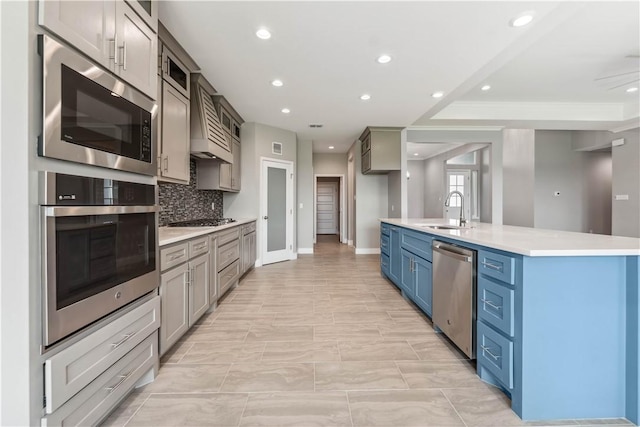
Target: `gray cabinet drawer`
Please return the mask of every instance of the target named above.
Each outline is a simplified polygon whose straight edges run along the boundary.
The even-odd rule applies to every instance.
[[[218,273],[218,282],[220,291],[219,292],[219,296],[222,296],[233,284],[240,274],[240,264],[239,260],[237,260],[231,264]]]
[[[157,359],[157,333],[153,333],[98,377],[52,414],[41,419],[41,426],[76,426],[97,425],[108,413],[133,387],[144,374],[154,367]]]
[[[383,253],[382,255],[381,253],[381,269],[384,274],[388,276],[389,274],[389,266],[390,268],[389,260],[389,256]]]
[[[232,229],[220,232],[218,235],[218,245],[219,247],[225,245],[225,244],[239,239],[240,235],[240,227],[236,227]]]
[[[218,243],[217,263],[217,267],[218,271],[223,269],[236,260],[238,260],[240,252],[239,245],[239,241],[235,241],[222,246]]]
[[[485,250],[478,250],[478,273],[486,275],[512,285],[515,284],[515,259],[509,256]]]
[[[247,224],[242,226],[242,231],[243,235],[246,235],[256,231],[256,224],[257,223],[253,222],[249,224]]]
[[[381,237],[380,244],[381,252],[387,255],[389,255],[389,236],[387,236],[383,234]]]
[[[414,254],[428,261],[432,261],[432,243],[433,239],[432,236],[416,231],[401,228],[401,247]]]
[[[137,308],[125,314],[111,323],[51,357],[45,361],[45,379],[46,413],[50,414],[91,382],[153,332],[160,327],[160,298],[156,297]]]
[[[477,363],[489,371],[507,388],[513,389],[513,342],[496,332],[481,321],[477,321]]]
[[[209,240],[207,236],[201,238],[195,239],[189,241],[189,257],[190,259],[202,254],[208,253],[209,247]]]
[[[478,311],[478,317],[487,323],[492,325],[509,336],[514,337],[514,290],[495,283],[481,275],[478,279],[478,299],[477,303]]]
[[[188,250],[188,243],[187,242],[160,249],[160,261],[161,271],[164,271],[175,266],[187,261],[189,257]]]

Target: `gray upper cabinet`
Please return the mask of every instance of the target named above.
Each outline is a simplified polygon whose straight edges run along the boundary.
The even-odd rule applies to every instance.
[[[161,119],[159,145],[160,158],[158,179],[162,181],[176,182],[188,184],[190,179],[189,161],[190,157],[190,101],[179,91],[165,81],[162,81],[162,94],[160,115]]]
[[[359,139],[361,146],[361,172],[364,174],[383,174],[391,171],[400,170],[400,163],[401,147],[400,143],[401,137],[401,128],[383,127],[367,127]]]
[[[39,24],[57,35],[92,59],[97,63],[118,76],[152,99],[156,99],[157,91],[156,69],[157,65],[157,37],[153,29],[148,26],[124,0],[67,1],[63,0],[40,0],[39,5]]]
[[[157,94],[157,81],[156,77],[157,65],[157,35],[124,1],[116,1],[116,19],[117,51],[118,62],[116,66],[116,73],[131,84],[154,99]]]
[[[158,26],[158,0],[127,0],[127,2],[131,7],[145,22],[154,32],[157,32]]]

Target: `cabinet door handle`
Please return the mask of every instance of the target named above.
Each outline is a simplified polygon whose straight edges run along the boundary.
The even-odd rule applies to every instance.
[[[502,308],[501,306],[495,305],[492,301],[484,299],[481,299],[482,302],[487,305],[496,310],[501,310]]]
[[[502,271],[502,266],[483,261],[481,264],[486,267],[497,271]]]
[[[122,52],[121,62],[120,67],[121,65],[122,69],[126,71],[127,68],[126,63],[126,41],[124,41],[122,46],[120,48]]]
[[[117,34],[118,33],[114,34],[114,38],[109,41],[113,44],[113,55],[110,54],[109,59],[113,59],[114,61],[114,65],[118,65],[118,54],[117,56],[118,50],[117,38]]]
[[[191,270],[187,269],[184,274],[185,275],[185,279],[184,279],[187,286],[190,286],[190,271]]]
[[[502,356],[496,355],[495,355],[491,352],[489,348],[482,345],[481,344],[481,349],[495,360],[497,361]]]
[[[135,331],[131,333],[125,334],[121,340],[116,343],[112,343],[111,345],[113,351],[114,350],[123,344],[128,340],[135,335]]]
[[[165,156],[163,160],[164,168],[163,168],[165,173],[168,172],[168,156],[169,155]]]

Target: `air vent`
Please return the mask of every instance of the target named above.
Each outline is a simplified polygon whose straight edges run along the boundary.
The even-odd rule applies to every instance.
[[[282,155],[282,143],[276,142],[272,142],[272,154],[281,155]]]
[[[323,126],[323,124],[310,124],[309,127],[312,128],[322,128]]]

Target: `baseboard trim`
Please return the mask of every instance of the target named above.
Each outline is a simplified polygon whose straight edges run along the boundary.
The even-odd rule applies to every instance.
[[[380,248],[356,248],[355,250],[355,254],[358,255],[378,254],[380,254]]]
[[[253,265],[257,268],[262,267],[263,264],[262,263],[261,259],[256,259],[255,265]]]
[[[312,248],[298,248],[298,254],[312,254],[314,253],[314,249]]]
[[[348,247],[349,246],[353,246],[353,240],[347,240]]]
[[[296,260],[298,257],[298,253],[296,252],[292,252],[290,256],[289,260]]]

